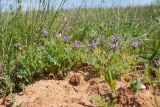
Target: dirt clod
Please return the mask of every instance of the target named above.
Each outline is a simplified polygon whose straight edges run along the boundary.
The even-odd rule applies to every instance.
[[[78,75],[74,75],[70,78],[69,82],[70,84],[76,86],[80,84],[80,77]]]

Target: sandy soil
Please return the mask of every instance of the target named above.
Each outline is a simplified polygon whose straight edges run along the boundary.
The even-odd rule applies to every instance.
[[[89,75],[83,72],[70,72],[67,77],[63,80],[42,80],[38,81],[35,83],[26,87],[25,91],[15,94],[14,93],[14,97],[9,96],[5,98],[0,100],[0,103],[4,105],[8,105],[8,107],[14,107],[18,105],[21,107],[97,107],[97,105],[90,100],[91,96],[98,95],[96,96],[103,95],[101,94],[105,91],[110,89],[107,83],[105,83],[104,78],[99,76],[100,77],[87,76]],[[129,84],[127,82],[121,81],[117,81],[117,90],[118,99],[119,104],[116,106],[121,107],[160,107],[160,97],[158,96],[154,96],[150,90],[143,90],[135,94],[131,94],[129,90],[128,90],[124,88]],[[9,102],[9,101],[14,98],[15,102],[12,106]],[[85,78],[90,77],[92,78],[87,79]],[[1,105],[0,107],[6,107]]]

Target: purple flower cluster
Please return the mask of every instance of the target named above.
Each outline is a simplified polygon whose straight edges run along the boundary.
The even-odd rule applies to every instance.
[[[115,43],[116,42],[121,38],[118,36],[116,36],[112,35],[111,37],[111,41]]]
[[[111,39],[112,44],[110,46],[111,49],[119,49],[120,47],[120,46],[117,42],[119,41],[120,37],[118,36],[111,35],[113,36],[110,37]]]
[[[79,41],[76,40],[73,45],[73,47],[77,49],[82,47],[82,43],[83,42]]]
[[[49,33],[45,27],[43,30],[42,28],[42,35],[47,37],[49,34]]]
[[[70,37],[68,36],[64,36],[63,38],[63,42],[67,43],[68,41],[69,43]]]
[[[88,46],[90,48],[96,48],[96,43],[97,42],[93,41],[89,43]]]
[[[160,66],[160,58],[159,60],[156,60],[153,62],[157,65],[155,66]]]
[[[137,41],[132,41],[131,44],[131,46],[135,48],[139,46],[141,44]]]
[[[111,44],[110,47],[112,49],[119,49],[120,47],[120,45],[116,44]]]

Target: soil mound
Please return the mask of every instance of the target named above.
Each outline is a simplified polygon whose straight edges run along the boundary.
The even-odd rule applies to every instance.
[[[104,92],[109,92],[109,87],[102,76],[88,75],[90,74],[81,71],[77,72],[72,72],[72,70],[64,80],[42,80],[38,81],[35,83],[26,87],[26,89],[22,92],[16,94],[15,93],[13,97],[9,96],[5,98],[0,100],[0,107],[3,105],[7,105],[9,107],[14,107],[18,106],[23,107],[97,107],[97,106],[91,98],[93,96],[99,96],[103,97]],[[126,88],[128,84],[127,82],[121,81],[117,81],[117,92],[116,90],[118,102],[117,107],[133,107],[131,106],[138,107],[160,107],[160,97],[158,96],[153,95],[151,91],[149,90],[143,90],[135,94],[133,94]],[[15,100],[14,104],[11,104],[11,102],[14,98]],[[109,96],[105,96],[106,98]]]

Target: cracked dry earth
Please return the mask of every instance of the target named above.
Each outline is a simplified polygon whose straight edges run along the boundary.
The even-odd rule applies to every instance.
[[[99,107],[91,100],[91,96],[97,96],[101,95],[102,96],[103,91],[109,90],[109,86],[108,85],[105,81],[103,77],[99,76],[91,76],[81,71],[77,72],[72,72],[72,70],[64,80],[42,80],[38,81],[35,83],[26,87],[26,89],[22,92],[15,94],[14,93],[15,102],[12,106],[8,104],[8,107],[17,107],[15,106],[22,107]],[[144,90],[140,92],[135,94],[131,94],[128,90],[123,87],[128,87],[128,83],[121,80],[122,81],[117,81],[117,85],[116,89],[119,90],[118,94],[117,94],[119,98],[119,104],[117,104],[117,107],[160,107],[160,97],[158,96],[154,96],[151,91],[147,90]],[[0,100],[0,104],[7,104],[7,101],[13,99],[9,96],[5,98]],[[7,106],[0,105],[0,107],[5,107]]]

